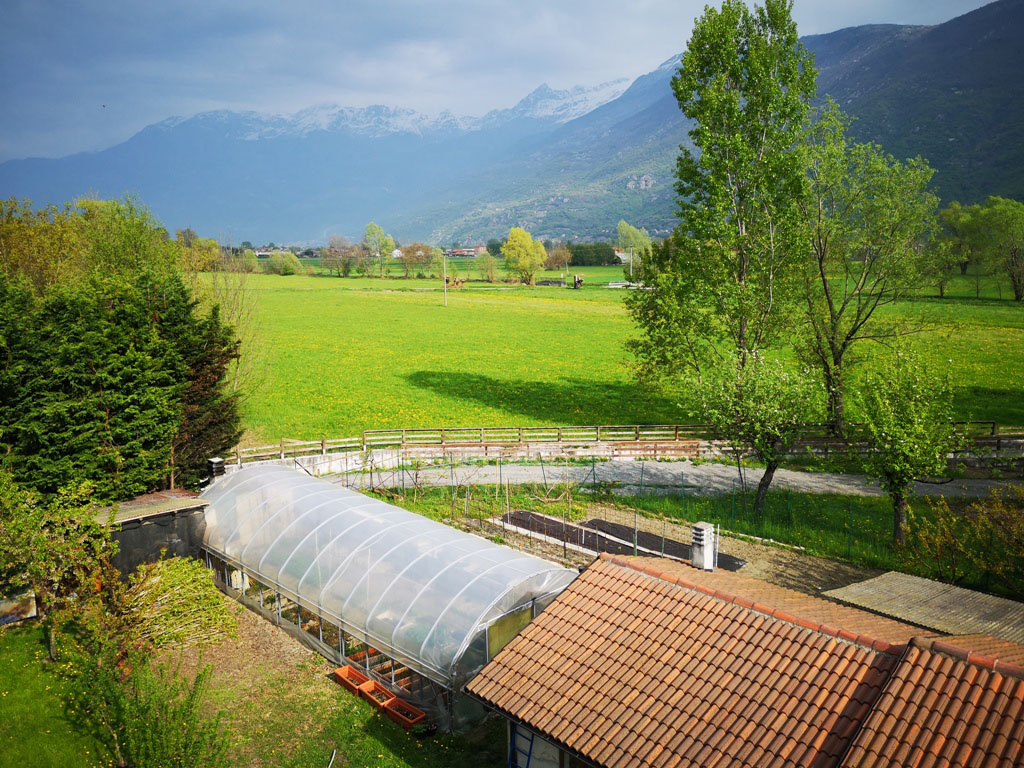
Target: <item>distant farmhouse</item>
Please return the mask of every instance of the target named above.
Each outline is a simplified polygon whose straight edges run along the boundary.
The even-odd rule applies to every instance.
[[[448,249],[444,252],[448,258],[472,258],[478,256],[487,251],[486,245],[477,245],[466,248],[458,248]]]

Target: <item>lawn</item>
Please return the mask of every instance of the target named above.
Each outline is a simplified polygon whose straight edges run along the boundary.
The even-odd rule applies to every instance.
[[[625,291],[605,288],[608,281],[622,279],[619,267],[578,268],[588,278],[582,291],[555,287],[532,288],[476,282],[448,293],[448,307],[443,307],[439,281],[256,275],[251,280],[260,311],[260,385],[245,404],[246,444],[353,435],[368,429],[528,425],[670,423],[695,421],[672,397],[641,389],[631,377],[626,341],[636,333],[621,301]],[[974,298],[974,277],[957,278],[949,288],[950,297],[939,301],[933,289],[887,310],[890,318],[931,321],[937,328],[911,338],[937,364],[947,368],[958,387],[958,417],[1024,425],[1024,307],[998,295],[998,280],[982,279],[979,299]],[[863,347],[869,359],[873,348]]]
[[[47,645],[43,631],[38,624],[30,623],[26,625],[0,628],[0,765],[24,768],[89,768],[109,765],[110,756],[105,748],[92,736],[77,729],[65,713],[62,698],[64,680],[47,658]]]
[[[403,290],[404,285],[419,286],[420,281],[257,276],[254,283],[260,305],[262,350],[266,360],[260,388],[247,404],[245,422],[250,442],[352,435],[367,429],[477,425],[481,426],[674,422],[679,412],[671,399],[638,390],[624,364],[631,325],[621,305],[621,291],[595,287],[583,290],[490,286],[449,292],[449,306],[444,308],[440,291]]]
[[[230,763],[241,768],[304,768],[327,765],[333,749],[338,751],[334,766],[396,768],[498,768],[506,763],[504,723],[494,718],[460,736],[436,735],[419,741],[362,700],[351,695],[329,678],[333,666],[259,617],[239,606],[239,636],[186,651],[180,661],[184,673],[192,674],[197,663],[211,664],[210,705],[224,711],[232,734]],[[66,717],[60,694],[62,679],[45,661],[45,642],[40,625],[31,622],[23,626],[0,630],[0,765],[24,768],[105,768],[113,764],[105,748],[89,734],[77,728]],[[165,652],[167,664],[179,664],[177,652]]]

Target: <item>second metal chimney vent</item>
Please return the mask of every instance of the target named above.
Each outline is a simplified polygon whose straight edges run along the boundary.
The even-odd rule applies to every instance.
[[[692,563],[695,568],[709,571],[714,570],[717,545],[715,527],[712,523],[698,522],[692,527]]]

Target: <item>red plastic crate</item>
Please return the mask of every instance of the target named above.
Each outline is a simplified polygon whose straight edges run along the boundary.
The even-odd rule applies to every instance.
[[[369,680],[358,687],[360,695],[370,703],[379,709],[383,709],[386,703],[396,696],[387,688],[373,680]]]
[[[383,708],[388,717],[405,728],[408,729],[425,721],[427,715],[422,711],[399,698],[396,697],[389,700],[385,703]]]
[[[359,696],[359,686],[367,682],[369,678],[364,673],[349,665],[346,665],[335,670],[335,677],[336,681],[348,690],[355,695]]]

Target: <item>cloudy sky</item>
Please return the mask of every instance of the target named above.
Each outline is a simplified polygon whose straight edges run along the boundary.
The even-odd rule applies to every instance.
[[[258,0],[172,0],[160,3],[143,0],[0,0],[0,161],[25,156],[57,157],[76,152],[105,148],[166,117],[223,108],[285,114],[315,104],[408,106],[434,115],[446,108],[463,115],[480,115],[493,108],[508,108],[544,81],[556,89],[642,75],[684,49],[694,17],[702,11],[706,0],[292,0],[283,3]],[[796,0],[794,10],[801,34],[814,34],[866,23],[933,24],[986,4],[977,0]]]

